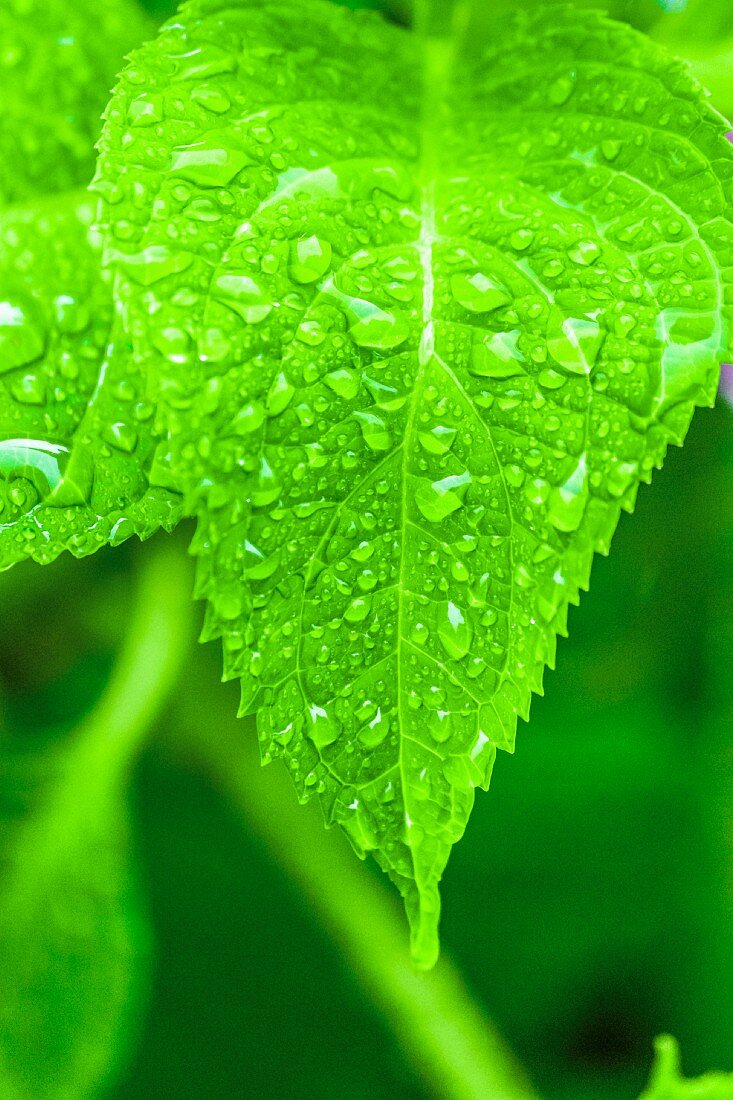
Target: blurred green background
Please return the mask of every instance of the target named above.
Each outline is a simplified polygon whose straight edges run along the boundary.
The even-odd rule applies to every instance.
[[[619,1100],[637,1095],[648,1077],[653,1036],[668,1030],[680,1039],[686,1074],[733,1065],[733,412],[722,400],[714,410],[698,413],[684,451],[673,450],[652,489],[642,489],[635,517],[624,516],[610,558],[595,563],[592,590],[570,617],[571,638],[559,645],[558,670],[546,676],[546,697],[534,703],[531,725],[520,729],[515,758],[500,755],[489,795],[479,795],[467,835],[455,850],[444,881],[443,946],[549,1100]],[[133,793],[133,845],[143,890],[139,928],[145,960],[115,1084],[103,1094],[116,1100],[231,1100],[240,1096],[409,1100],[424,1095],[389,1030],[357,983],[314,911],[240,816],[175,748],[177,725],[186,718],[186,691],[219,678],[219,650],[212,646],[196,648],[175,697],[137,767]],[[0,727],[6,776],[19,759],[31,779],[3,789],[4,809],[16,798],[16,815],[29,805],[50,745],[60,744],[102,695],[125,629],[129,595],[145,546],[128,545],[81,563],[63,559],[44,570],[28,566],[0,576]],[[218,687],[211,727],[233,728],[237,689]],[[147,0],[159,16],[171,9],[166,0]],[[239,723],[239,737],[253,737],[252,728]],[[177,535],[183,554],[189,530]]]

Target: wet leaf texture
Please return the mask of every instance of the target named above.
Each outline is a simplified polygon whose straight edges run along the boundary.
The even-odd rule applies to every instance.
[[[173,474],[198,512],[198,591],[209,600],[206,636],[223,638],[226,676],[241,678],[243,711],[257,710],[263,756],[285,758],[302,799],[319,794],[328,820],[342,824],[358,852],[372,851],[405,896],[417,961],[429,966],[437,954],[438,884],[452,846],[464,832],[476,786],[487,787],[497,749],[513,749],[517,715],[525,717],[597,551],[607,552],[616,522],[673,442],[681,443],[695,405],[713,402],[728,325],[733,235],[729,219],[733,159],[722,122],[682,67],[638,34],[595,13],[553,7],[474,27],[459,4],[452,23],[438,4],[415,33],[323,3],[197,0],[131,61],[108,109],[96,187],[102,198],[106,253],[126,331],[169,439]]]
[[[101,127],[101,112],[124,53],[152,31],[136,5],[46,2],[11,0],[0,11],[0,81],[3,121],[0,154],[0,569],[28,557],[48,563],[67,547],[79,557],[137,532],[143,538],[160,526],[171,527],[180,515],[180,497],[173,493],[152,439],[152,411],[139,370],[128,359],[128,343],[121,333],[111,334],[113,311],[111,292],[102,282],[99,258],[87,240],[96,200],[72,188],[87,183],[94,169],[94,142]]]
[[[0,569],[29,557],[46,564],[66,548],[80,558],[108,543],[117,544],[133,533],[145,538],[161,526],[170,529],[179,518],[181,497],[171,490],[162,447],[153,442],[153,407],[146,398],[144,382],[121,331],[111,332],[113,312],[110,290],[102,281],[99,258],[87,240],[95,203],[84,192],[67,194],[29,207],[14,206],[0,213],[0,533]]]

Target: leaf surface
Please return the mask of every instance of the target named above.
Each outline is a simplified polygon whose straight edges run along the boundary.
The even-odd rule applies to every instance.
[[[164,459],[165,447],[159,448],[152,438],[153,407],[146,398],[144,381],[121,332],[113,330],[113,309],[109,287],[102,280],[98,256],[87,240],[95,203],[87,194],[71,193],[37,205],[0,210],[0,551],[0,569],[29,557],[46,564],[66,548],[81,557],[108,543],[117,544],[133,533],[145,538],[161,526],[169,530],[179,518],[181,498],[172,490]]]
[[[3,123],[0,132],[0,204],[22,201],[34,196],[87,184],[94,167],[94,143],[100,128],[100,119],[109,88],[121,66],[124,55],[151,31],[151,25],[136,4],[127,0],[98,4],[90,0],[5,0],[0,7],[0,82]]]
[[[0,740],[0,1095],[7,1100],[77,1100],[104,1095],[128,1050],[146,988],[150,938],[130,832],[128,793],[130,771],[144,739],[159,718],[178,679],[192,639],[187,565],[177,549],[164,541],[148,555],[135,592],[122,644],[101,696],[70,733],[9,726]],[[20,616],[30,611],[23,600]]]
[[[141,969],[148,953],[149,934],[140,901],[139,884],[129,848],[129,818],[119,778],[120,754],[105,738],[106,729],[94,729],[94,744],[81,733],[52,749],[14,748],[5,743],[0,754],[0,1093],[11,1100],[78,1100],[95,1094],[119,1054],[122,1039],[131,1024],[130,1009],[138,1001]]]
[[[686,1079],[681,1076],[679,1049],[676,1042],[670,1035],[664,1035],[655,1040],[656,1058],[649,1085],[638,1100],[733,1100],[733,1074],[711,1073],[692,1079]]]
[[[319,794],[328,819],[344,826],[358,851],[372,851],[406,897],[416,959],[429,965],[437,951],[438,884],[451,847],[464,831],[476,786],[487,787],[497,749],[513,749],[517,716],[527,712],[598,549],[606,553],[617,521],[673,442],[681,443],[695,404],[712,404],[728,327],[733,236],[729,219],[733,160],[722,122],[683,67],[633,31],[592,12],[553,7],[491,21],[485,10],[466,20],[466,5],[428,5],[416,33],[319,2],[194,0],[153,43],[137,52],[108,109],[96,186],[103,197],[107,259],[127,332],[159,401],[159,425],[170,435],[174,470],[198,510],[199,592],[210,600],[206,635],[223,637],[226,674],[242,680],[243,711],[257,709],[263,757],[284,757],[302,798]],[[155,124],[143,131],[128,124],[141,104],[154,104]]]

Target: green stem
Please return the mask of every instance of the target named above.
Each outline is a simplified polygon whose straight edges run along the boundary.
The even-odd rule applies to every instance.
[[[0,928],[13,928],[21,915],[31,914],[47,903],[51,882],[75,889],[87,882],[74,863],[87,858],[97,844],[117,843],[123,785],[143,737],[157,719],[177,680],[192,639],[192,614],[190,597],[190,568],[179,547],[159,541],[158,546],[147,548],[125,639],[109,684],[97,705],[76,730],[59,744],[53,776],[41,791],[33,812],[22,819],[8,837],[0,909]],[[0,1050],[0,1082],[9,1073]]]
[[[89,775],[106,774],[119,780],[133,761],[142,740],[158,717],[179,677],[182,666],[193,643],[193,611],[191,599],[191,569],[176,540],[164,539],[155,545],[141,548],[142,563],[130,623],[110,681],[101,699],[82,725],[76,751],[84,759]]]
[[[321,815],[313,806],[298,806],[289,777],[281,767],[260,769],[255,732],[235,720],[211,728],[211,715],[221,713],[220,686],[214,694],[205,682],[191,684],[189,677],[186,701],[178,713],[179,724],[172,734],[174,752],[189,755],[225,793],[249,826],[261,836],[276,861],[296,881],[341,949],[355,975],[384,1014],[413,1067],[435,1095],[453,1100],[531,1100],[537,1096],[502,1038],[480,1010],[455,968],[444,958],[431,973],[417,972],[409,959],[406,924],[397,905],[375,878],[357,863],[342,834],[326,832]]]

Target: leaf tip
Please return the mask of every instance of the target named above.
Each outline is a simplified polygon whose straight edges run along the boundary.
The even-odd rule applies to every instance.
[[[430,886],[423,886],[415,891],[414,897],[406,896],[405,902],[410,929],[410,954],[414,967],[421,971],[431,970],[437,963],[440,951],[439,935],[438,931],[440,914],[440,897],[437,884]]]

